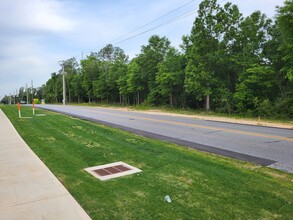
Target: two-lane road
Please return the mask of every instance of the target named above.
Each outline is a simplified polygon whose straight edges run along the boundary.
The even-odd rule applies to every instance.
[[[145,136],[165,140],[201,150],[252,162],[259,164],[273,167],[293,173],[293,129],[284,129],[235,124],[201,120],[188,117],[137,112],[95,107],[66,106],[56,105],[38,105],[38,107],[71,115],[85,119],[98,122],[133,132]]]

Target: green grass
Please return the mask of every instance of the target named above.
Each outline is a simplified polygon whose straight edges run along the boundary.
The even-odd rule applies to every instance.
[[[64,185],[93,219],[292,219],[293,213],[293,175],[243,162],[227,158],[200,152],[175,145],[134,135],[126,132],[59,114],[42,110],[36,110],[36,113],[44,113],[46,117],[35,117],[31,119],[19,119],[16,106],[1,106],[1,108],[9,118],[25,141]],[[99,181],[83,170],[84,168],[117,161],[123,161],[141,169],[142,173],[105,181]],[[31,116],[31,109],[22,107],[22,116]],[[171,198],[173,203],[165,203],[164,198],[168,194]]]

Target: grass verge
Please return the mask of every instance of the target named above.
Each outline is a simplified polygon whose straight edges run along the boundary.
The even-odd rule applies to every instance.
[[[93,219],[291,219],[293,215],[293,175],[243,162],[196,151],[175,145],[134,135],[126,132],[59,114],[37,109],[37,113],[46,114],[46,117],[35,117],[31,119],[19,119],[16,106],[1,106],[1,108],[9,118],[25,141],[64,185]],[[103,182],[96,179],[83,170],[84,168],[117,161],[123,161],[137,167],[143,171],[142,173],[118,178]],[[31,116],[31,109],[22,107],[22,116]],[[170,195],[173,202],[169,203],[164,202],[164,195]]]

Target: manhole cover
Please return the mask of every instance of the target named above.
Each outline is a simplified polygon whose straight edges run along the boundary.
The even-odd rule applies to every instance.
[[[85,172],[86,171],[97,178],[101,180],[106,180],[123,176],[133,174],[139,172],[141,172],[141,170],[137,168],[123,162],[114,162],[116,163],[112,163],[98,166],[93,167],[85,168]]]

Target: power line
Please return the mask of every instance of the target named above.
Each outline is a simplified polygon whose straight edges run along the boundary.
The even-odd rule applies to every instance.
[[[196,0],[192,0],[174,9],[159,17],[133,30],[118,37],[110,41],[99,46],[98,47],[98,48],[102,48],[102,47],[107,45],[108,44],[116,41],[124,37],[141,29],[163,18],[173,13],[174,12],[179,10],[185,7],[193,2],[198,1]],[[154,28],[152,28],[152,30],[157,28],[164,25],[159,25]],[[79,57],[82,55],[77,55],[73,57]],[[138,36],[142,34],[143,33],[140,33],[136,35]],[[151,30],[149,30],[148,31],[144,31],[145,34],[147,32]],[[130,39],[134,38],[135,37],[130,37]],[[164,23],[164,24],[170,21],[170,20]],[[175,18],[171,19],[172,20]],[[182,16],[181,14],[180,16]],[[115,44],[117,44],[116,42]]]
[[[193,1],[188,2],[185,4],[181,6],[180,6],[173,10],[153,20],[133,30],[125,34],[124,34],[117,38],[110,41],[109,43],[113,42],[114,41],[118,40],[128,35],[149,25],[150,24],[151,24],[159,20],[176,11],[182,8],[183,8],[188,5],[195,1],[196,0],[191,0]]]
[[[197,0],[193,0],[189,2],[188,2],[183,5],[178,7],[171,11],[149,22],[125,34],[121,35],[121,36],[110,41],[109,42],[99,46],[98,48],[100,48],[110,43],[117,44],[133,38],[137,36],[141,35],[150,31],[156,29],[160,27],[174,22],[175,21],[174,19],[178,18],[177,21],[192,14],[194,13],[192,13],[186,16],[185,16],[184,15],[187,13],[191,12],[189,11],[182,15],[176,17],[159,25],[152,28],[146,31],[144,31],[126,39],[113,43],[114,42],[120,39],[145,27],[159,20],[176,11],[183,8],[191,3],[196,1]],[[227,0],[222,0],[218,2],[219,5]],[[180,18],[181,16],[183,16],[185,17]],[[196,9],[191,10],[192,11]]]
[[[112,44],[116,44],[116,45],[125,41],[129,40],[146,33],[159,28],[163,26],[167,25],[176,21],[182,19],[191,15],[195,13],[196,12],[195,9],[193,9],[191,10],[186,12],[178,16],[167,21],[149,29],[136,34],[125,39],[124,39]],[[157,18],[139,27],[112,40],[99,46],[98,48],[100,48],[108,44],[116,41],[124,37],[141,29],[163,18],[185,7],[193,2],[197,1],[196,0],[192,0],[176,8]],[[78,55],[72,56],[76,58],[79,57],[83,57],[84,53],[81,54],[83,55]],[[219,2],[219,4],[225,1],[226,0],[223,0]],[[55,63],[54,67],[56,65]]]
[[[171,14],[185,7],[193,2],[197,1],[196,0],[192,0],[172,10],[153,20],[152,20],[141,26],[114,39],[110,41],[99,46],[98,48],[100,48],[108,44],[116,41],[122,38],[139,30]],[[161,24],[132,36],[125,39],[119,41],[115,43],[116,45],[123,42],[134,38],[138,36],[153,30],[163,26],[167,25],[176,21],[182,19],[195,13],[194,8],[193,10],[186,12],[183,14],[165,22]],[[76,58],[79,57],[83,57],[84,53],[83,51],[82,55],[78,55],[72,56]],[[55,63],[50,69],[52,69],[57,65]],[[36,78],[38,79],[42,78],[40,77]]]
[[[197,1],[196,0],[192,0],[176,8],[157,18],[129,32],[122,35],[121,36],[99,46],[98,48],[100,48],[108,44],[116,41],[124,37],[141,29],[163,18],[185,7],[193,2]],[[147,30],[127,38],[119,41],[115,43],[116,45],[123,42],[134,38],[138,36],[153,30],[163,26],[167,25],[176,21],[182,19],[195,13],[194,9],[187,12],[163,23]],[[82,52],[82,55],[78,55],[72,56],[76,58],[78,57],[82,57],[83,59],[84,52]],[[57,65],[55,63],[50,69],[52,69]],[[36,78],[39,79],[43,77],[41,77]]]
[[[122,40],[115,43],[113,44],[117,44],[116,45],[123,42],[134,38],[138,36],[153,30],[163,26],[167,25],[176,21],[182,19],[191,15],[195,13],[194,9],[190,11],[189,11],[186,13],[177,17],[175,17],[175,18],[165,22],[159,25],[142,32],[139,33],[135,35],[128,38]]]

